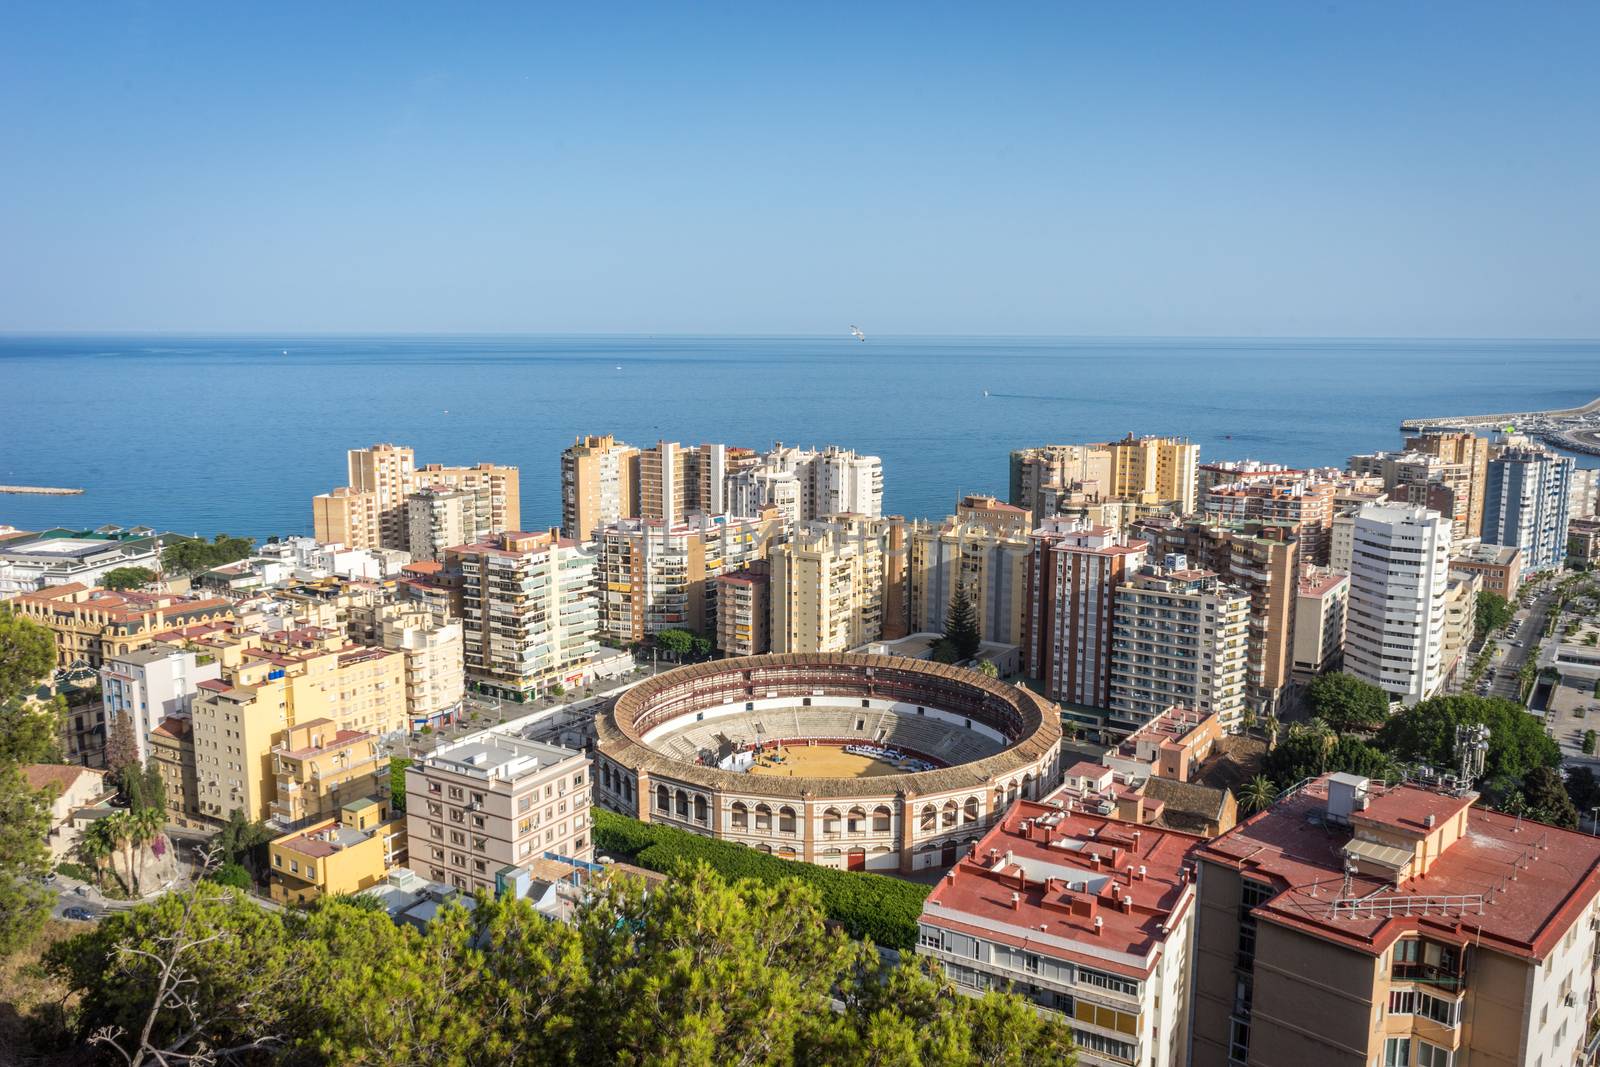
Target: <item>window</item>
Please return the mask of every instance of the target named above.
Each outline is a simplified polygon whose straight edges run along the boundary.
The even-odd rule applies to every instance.
[[[1230,1030],[1229,1039],[1230,1047],[1229,1056],[1230,1060],[1242,1063],[1246,1061],[1248,1057],[1250,1026],[1249,1021],[1235,1018],[1230,1020]]]
[[[1452,1057],[1450,1050],[1419,1040],[1417,1044],[1417,1061],[1418,1067],[1451,1067]]]
[[[1416,996],[1417,1006],[1415,1013],[1446,1026],[1456,1026],[1458,1022],[1458,1005],[1455,1001],[1442,999],[1419,991]]]
[[[1410,1067],[1410,1038],[1387,1038],[1384,1045],[1383,1067]]]
[[[1395,990],[1390,992],[1389,1005],[1389,1013],[1394,1014],[1414,1014],[1416,994],[1413,990]]]

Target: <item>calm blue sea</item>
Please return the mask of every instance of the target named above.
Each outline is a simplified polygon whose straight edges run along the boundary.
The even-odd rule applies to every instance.
[[[83,486],[82,497],[0,496],[0,522],[27,529],[107,523],[261,536],[310,532],[310,496],[344,482],[344,450],[383,440],[414,445],[420,462],[509,462],[522,468],[524,525],[536,528],[559,521],[558,454],[577,434],[610,432],[641,446],[662,438],[748,445],[836,443],[884,458],[887,510],[914,516],[944,516],[962,492],[1006,493],[1008,451],[1023,446],[1151,433],[1185,435],[1200,443],[1202,460],[1251,457],[1297,465],[1341,463],[1351,453],[1399,446],[1401,418],[1562,407],[1600,396],[1600,342],[1033,339],[960,337],[789,338],[785,337],[31,337],[0,336],[0,483]]]

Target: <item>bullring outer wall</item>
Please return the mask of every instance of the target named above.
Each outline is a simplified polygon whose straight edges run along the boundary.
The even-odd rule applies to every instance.
[[[1012,800],[1042,798],[1059,780],[1061,731],[1057,706],[1030,691],[961,668],[900,657],[836,653],[775,655],[729,659],[683,667],[648,680],[623,695],[597,723],[595,797],[602,806],[649,821],[747,845],[775,855],[830,866],[908,873],[946,865],[983,835]],[[1003,750],[982,759],[932,770],[867,778],[811,778],[754,776],[697,765],[644,744],[641,737],[654,727],[727,703],[792,698],[803,719],[803,701],[814,697],[846,698],[936,709],[995,728],[1011,739]]]

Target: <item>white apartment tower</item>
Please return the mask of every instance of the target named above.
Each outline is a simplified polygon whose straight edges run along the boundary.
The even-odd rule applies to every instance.
[[[1394,699],[1411,705],[1433,695],[1441,681],[1451,529],[1451,519],[1435,511],[1410,504],[1365,504],[1355,515],[1350,571],[1350,590],[1346,624],[1345,671],[1383,688]]]

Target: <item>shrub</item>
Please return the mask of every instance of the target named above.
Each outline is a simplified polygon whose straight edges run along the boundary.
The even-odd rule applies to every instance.
[[[1595,755],[1597,744],[1597,735],[1595,730],[1591,729],[1585,731],[1582,740],[1582,752],[1586,755]]]
[[[207,875],[205,879],[220,885],[227,886],[248,892],[252,884],[252,880],[246,868],[237,863],[226,863]]]
[[[715,840],[670,827],[652,825],[594,807],[593,811],[593,841],[598,850],[624,856],[645,868],[669,874],[681,865],[704,861],[728,879],[750,878],[770,885],[793,877],[819,890],[825,912],[852,937],[905,951],[914,948],[923,900],[932,888],[866,872],[836,870],[770,856],[739,844]]]

